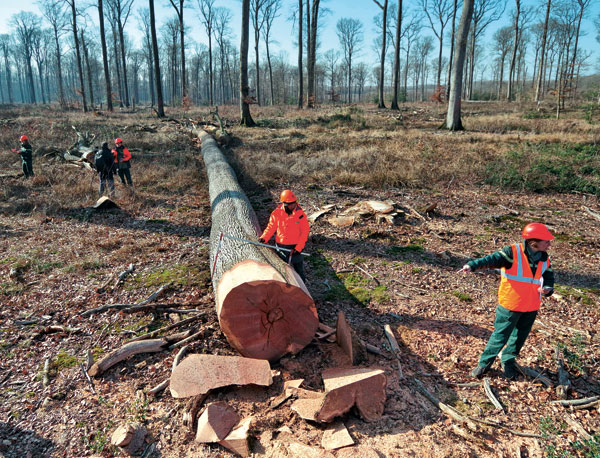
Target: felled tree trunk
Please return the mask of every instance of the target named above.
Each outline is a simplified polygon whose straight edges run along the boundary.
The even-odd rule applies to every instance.
[[[314,302],[304,284],[292,267],[284,262],[270,249],[230,239],[221,235],[229,235],[237,238],[256,241],[261,232],[255,212],[238,183],[235,174],[212,137],[199,129],[193,130],[202,139],[202,152],[208,177],[212,217],[210,252],[213,286],[216,296],[216,308],[221,328],[230,344],[244,356],[274,361],[287,353],[297,353],[311,341],[318,326],[318,318]]]

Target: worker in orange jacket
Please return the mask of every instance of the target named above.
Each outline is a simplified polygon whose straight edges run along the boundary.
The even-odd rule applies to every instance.
[[[123,184],[128,184],[129,186],[133,186],[130,170],[131,166],[130,167],[131,154],[127,148],[123,144],[123,140],[120,138],[115,138],[115,149],[112,150],[118,174]]]
[[[494,324],[494,330],[481,356],[478,364],[470,374],[480,379],[491,367],[498,354],[502,351],[501,364],[506,378],[514,379],[517,375],[516,359],[530,332],[541,304],[542,297],[548,297],[553,294],[554,278],[547,252],[554,237],[543,223],[529,223],[522,229],[523,243],[517,243],[484,257],[469,262],[459,271],[466,273],[482,268],[501,268],[501,281],[498,294],[499,305],[496,309],[496,318]]]
[[[259,239],[259,243],[267,243],[276,232],[276,246],[291,250],[289,253],[277,251],[280,257],[285,261],[291,264],[305,283],[306,281],[303,265],[303,257],[301,253],[304,248],[308,238],[309,232],[309,223],[306,215],[297,202],[297,198],[291,190],[287,189],[281,192],[280,200],[281,204],[271,213],[268,225]]]

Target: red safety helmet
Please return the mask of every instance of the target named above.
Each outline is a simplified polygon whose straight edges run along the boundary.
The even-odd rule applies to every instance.
[[[20,138],[21,143],[22,142],[27,141],[29,140],[27,136],[26,135],[22,135]]]
[[[535,239],[549,241],[553,241],[554,237],[545,225],[541,223],[529,223],[523,228],[522,233],[522,238],[527,240],[528,239]]]
[[[287,189],[283,190],[280,196],[280,202],[285,203],[292,203],[297,201],[297,198],[291,190]]]
[[[123,140],[120,138],[116,138],[115,141],[115,145],[120,145],[118,144],[123,143]]]

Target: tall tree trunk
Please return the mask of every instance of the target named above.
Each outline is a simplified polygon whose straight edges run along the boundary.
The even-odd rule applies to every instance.
[[[313,0],[312,6],[310,30],[310,48],[308,58],[308,71],[307,98],[308,96],[307,105],[308,108],[313,108],[315,103],[315,76],[316,54],[316,47],[318,24],[318,17],[320,0]]]
[[[249,21],[250,16],[249,11],[249,4],[250,0],[242,0],[242,16],[241,33],[240,56],[240,101],[241,119],[240,124],[249,127],[255,126],[255,124],[250,113],[249,96],[248,73]]]
[[[157,114],[160,118],[165,117],[161,78],[160,69],[160,65],[158,47],[155,23],[154,0],[149,0],[150,16],[150,24],[152,39],[152,46],[154,62],[154,71],[157,99]]]
[[[121,75],[119,54],[116,29],[114,23],[111,23],[112,38],[113,44],[113,59],[112,59],[116,75],[117,82],[117,86],[119,98],[119,106],[121,109],[124,105],[123,104],[124,97],[122,80]]]
[[[519,29],[520,7],[520,0],[515,0],[516,4],[516,12],[514,28],[514,36],[513,49],[510,64],[508,78],[507,99],[509,102],[513,100],[513,83],[516,60],[517,50],[519,39]]]
[[[90,108],[93,109],[94,107],[94,97],[93,93],[92,74],[89,57],[88,49],[85,40],[84,33],[85,32],[81,31],[81,41],[87,73],[87,78],[89,91],[90,103]]]
[[[256,101],[259,106],[261,105],[260,79],[260,74],[259,51],[260,29],[258,25],[259,17],[259,0],[256,3],[256,8],[254,12],[254,21],[255,25],[254,36],[255,63],[255,74],[256,96]]]
[[[61,59],[62,59],[60,46],[59,42],[58,31],[55,27],[54,30],[54,35],[56,50],[57,67],[58,77],[59,100],[59,104],[63,109],[65,105],[64,87],[63,84],[62,68]]]
[[[203,131],[200,135],[202,142],[202,152],[209,183],[210,204],[212,211],[211,219],[210,256],[213,268],[212,281],[216,298],[216,308],[220,326],[229,343],[245,357],[276,361],[287,353],[296,353],[311,342],[318,326],[318,317],[314,302],[304,284],[293,268],[279,258],[272,250],[237,241],[223,236],[231,236],[243,239],[256,239],[261,232],[256,215],[248,199],[239,185],[234,172],[211,136]]]
[[[123,76],[123,83],[125,102],[125,106],[129,107],[130,103],[129,98],[129,93],[127,72],[126,61],[126,57],[123,27],[119,19],[118,24],[118,30],[119,36],[121,57]]]
[[[378,104],[378,108],[385,108],[384,94],[385,76],[385,54],[386,50],[387,30],[387,20],[388,0],[384,0],[384,4],[382,6],[377,0],[373,0],[382,8],[383,12],[382,37],[382,43],[380,60],[381,62],[380,66],[379,79],[378,97],[379,99]]]
[[[448,83],[446,89],[446,99],[450,99],[449,98],[451,87],[451,76],[453,61],[455,41],[455,22],[457,10],[457,0],[454,0],[453,11],[452,23],[451,38],[451,42],[450,55],[448,67],[448,74],[447,79]]]
[[[76,55],[77,65],[79,77],[79,81],[81,94],[83,107],[83,111],[86,112],[88,111],[86,97],[84,87],[84,83],[82,63],[77,30],[76,15],[76,11],[75,0],[70,0],[70,4],[72,12],[72,26]]]
[[[271,98],[270,105],[274,105],[274,93],[273,76],[271,60],[270,55],[269,44],[268,40],[265,40],[266,48],[267,59],[269,75],[270,89],[270,96]]]
[[[394,55],[393,83],[393,93],[392,98],[391,109],[399,110],[398,99],[399,84],[400,74],[400,45],[401,35],[402,13],[402,0],[398,0],[398,13],[396,27],[396,37]]]
[[[212,41],[212,30],[208,29],[209,53],[209,105],[213,106],[214,102],[214,81],[213,64]]]
[[[303,106],[303,52],[303,14],[302,10],[303,4],[303,0],[299,0],[298,27],[298,107],[300,110]]]
[[[11,104],[14,102],[14,99],[12,87],[12,78],[10,64],[8,56],[8,52],[5,50],[4,56],[5,64],[5,73],[8,99]]]
[[[105,83],[106,96],[107,108],[109,111],[113,111],[112,96],[112,92],[110,76],[108,62],[108,56],[106,42],[104,22],[103,4],[103,0],[98,0],[99,23],[100,27],[100,33],[102,52]]]
[[[469,28],[473,14],[474,0],[464,0],[462,12],[458,30],[456,50],[457,54],[453,64],[451,86],[446,123],[446,128],[455,131],[464,129],[461,119],[461,99],[464,62]]]

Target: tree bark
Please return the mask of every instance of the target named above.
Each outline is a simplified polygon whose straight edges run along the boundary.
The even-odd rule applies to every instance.
[[[473,11],[474,0],[464,0],[460,22],[458,28],[457,41],[455,50],[457,54],[453,64],[451,86],[446,123],[447,130],[464,130],[461,120],[461,101],[463,73],[464,63],[468,33]]]
[[[513,49],[510,63],[508,79],[507,97],[507,101],[512,101],[513,95],[513,90],[514,86],[513,83],[515,68],[517,50],[519,39],[519,30],[520,8],[520,0],[516,0],[516,8],[514,30],[514,34]]]
[[[100,25],[100,34],[102,50],[106,94],[107,108],[109,111],[113,111],[112,96],[112,92],[109,69],[108,62],[107,50],[105,32],[104,23],[103,0],[98,0],[99,23]]]
[[[76,56],[81,94],[83,107],[83,111],[86,112],[88,111],[87,107],[87,103],[85,94],[82,63],[77,30],[76,15],[76,11],[75,0],[70,0],[69,4],[70,4],[72,12],[72,28],[74,39],[74,43],[76,52]]]
[[[298,108],[302,110],[303,102],[303,65],[302,61],[303,53],[303,36],[303,28],[302,19],[303,11],[302,13],[303,0],[299,0],[298,27],[299,31],[298,32]]]
[[[238,183],[234,173],[212,137],[204,132],[195,130],[202,140],[202,152],[208,176],[212,216],[210,259],[212,268],[212,280],[216,298],[216,308],[221,328],[230,344],[244,356],[275,361],[288,352],[297,353],[311,341],[318,326],[318,319],[314,302],[297,273],[270,249],[221,237],[222,233],[243,239],[256,240],[260,234],[258,220],[250,203]]]
[[[255,126],[255,124],[250,113],[248,76],[248,54],[249,32],[249,4],[250,0],[242,0],[242,16],[241,33],[240,56],[240,99],[241,119],[240,124],[249,127]]]
[[[401,35],[402,13],[402,0],[398,0],[398,12],[396,28],[396,38],[394,54],[393,94],[392,97],[391,109],[399,110],[398,101],[398,96],[400,73],[400,45]]]
[[[160,117],[165,117],[163,97],[160,70],[160,65],[158,47],[156,32],[155,21],[154,0],[149,0],[150,14],[150,26],[152,38],[152,43],[154,62],[155,69],[154,73],[156,86],[157,102],[157,115]]]

